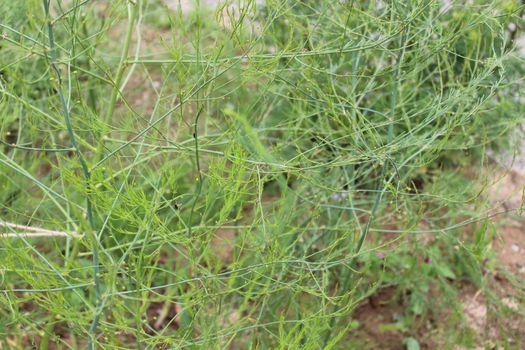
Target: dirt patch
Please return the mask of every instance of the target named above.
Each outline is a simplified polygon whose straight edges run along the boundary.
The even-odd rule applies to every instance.
[[[523,198],[525,182],[525,176],[523,176],[512,168],[504,170],[495,165],[493,180],[493,184],[488,193],[490,204],[494,207],[494,211],[506,211],[506,214],[494,218],[498,226],[497,233],[494,244],[494,248],[497,255],[499,264],[503,267],[514,273],[525,273],[525,221],[522,216],[521,209],[523,205]],[[525,153],[519,157],[525,162]]]
[[[493,163],[493,170],[494,172],[490,180],[488,194],[488,198],[491,205],[497,210],[513,210],[520,207],[522,205],[525,182],[525,175],[521,175],[517,172],[511,169],[503,169]],[[522,157],[525,158],[525,153]]]
[[[461,299],[462,301],[463,309],[466,325],[474,331],[478,336],[482,336],[484,334],[487,324],[487,315],[488,311],[486,303],[484,297],[479,290],[475,292],[468,292],[464,291],[463,296]]]
[[[522,224],[521,226],[511,227],[507,226],[499,229],[498,234],[499,238],[495,245],[495,249],[498,257],[498,261],[506,268],[514,273],[525,274],[525,229]]]
[[[216,231],[213,238],[211,242],[211,248],[216,256],[225,264],[231,263],[234,259],[234,252],[236,236],[235,230],[231,229],[225,229],[221,228]]]
[[[191,0],[164,0],[167,6],[174,11],[178,11],[180,9],[184,16],[185,15],[196,9],[196,2]],[[216,0],[201,0],[200,4],[201,8],[207,8],[213,10],[219,5],[224,5],[226,1]],[[256,0],[255,2],[258,7],[264,4],[264,0]]]
[[[355,318],[359,323],[358,333],[359,331],[363,338],[362,340],[368,344],[366,348],[375,349],[382,349],[401,350],[406,348],[403,342],[404,337],[403,333],[396,328],[396,315],[402,314],[402,306],[394,298],[395,288],[383,288],[363,302],[354,312]]]

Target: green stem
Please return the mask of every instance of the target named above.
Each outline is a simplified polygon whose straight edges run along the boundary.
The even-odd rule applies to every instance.
[[[134,26],[138,11],[139,5],[138,1],[134,4],[130,3],[128,6],[129,15],[127,28],[119,62],[117,69],[115,78],[113,82],[113,87],[110,98],[108,109],[103,120],[104,123],[102,136],[106,135],[109,126],[112,122],[113,116],[116,106],[117,99],[120,93],[120,84],[121,84],[125,69],[127,65],[128,53],[131,41]],[[133,8],[129,11],[130,6]]]
[[[101,289],[101,284],[99,276],[99,271],[98,252],[97,247],[98,241],[95,234],[96,231],[92,211],[92,205],[89,195],[91,191],[90,180],[90,173],[86,162],[83,156],[77,141],[76,135],[72,126],[69,108],[65,99],[62,87],[62,80],[60,72],[57,66],[57,59],[52,21],[49,15],[50,0],[43,0],[44,7],[47,20],[47,24],[50,52],[49,57],[51,66],[57,78],[58,85],[57,89],[62,108],[68,134],[71,140],[72,147],[75,149],[75,153],[80,163],[85,183],[87,195],[86,196],[86,207],[87,217],[92,234],[87,236],[91,240],[93,261],[92,262],[94,285],[95,283],[95,300],[96,310],[99,309]],[[88,348],[94,349],[95,336],[98,323],[98,318],[96,315],[90,328]]]
[[[39,348],[39,350],[48,350],[49,346],[49,344],[52,332],[53,332],[54,325],[51,319],[49,319],[48,324],[44,332],[44,334],[40,341]]]
[[[191,239],[192,233],[192,220],[196,205],[197,202],[201,194],[203,181],[202,172],[201,173],[198,140],[198,121],[201,114],[203,110],[202,106],[197,114],[194,125],[193,136],[195,143],[195,154],[196,168],[198,175],[198,182],[195,193],[194,198],[190,212],[188,222],[188,229],[187,236]]]

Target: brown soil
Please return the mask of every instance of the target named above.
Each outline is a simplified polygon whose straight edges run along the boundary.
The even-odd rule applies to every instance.
[[[363,339],[362,340],[367,343],[367,348],[378,349],[384,349],[401,350],[405,348],[403,341],[404,337],[403,333],[395,329],[390,329],[387,325],[393,325],[396,321],[395,319],[396,313],[402,313],[402,306],[393,300],[395,291],[393,288],[386,288],[380,290],[360,305],[354,313],[356,319],[359,323],[359,331]]]
[[[503,171],[496,171],[494,177],[495,183],[489,192],[489,198],[496,211],[508,211],[505,215],[499,216],[495,218],[498,226],[496,239],[494,243],[494,248],[497,254],[498,260],[501,266],[523,277],[525,272],[525,221],[519,209],[522,206],[523,194],[525,183],[525,176],[511,169]]]

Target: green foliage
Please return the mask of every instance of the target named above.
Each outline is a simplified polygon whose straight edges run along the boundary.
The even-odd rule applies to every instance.
[[[189,13],[169,9],[163,2],[143,0],[106,2],[46,0],[0,3],[2,40],[0,54],[0,221],[45,228],[43,237],[19,234],[27,229],[5,226],[1,240],[0,334],[13,348],[58,346],[73,348],[177,348],[344,349],[358,341],[354,309],[380,288],[391,287],[404,310],[395,323],[382,326],[402,333],[407,350],[419,349],[424,322],[452,312],[446,344],[469,343],[462,322],[458,292],[461,282],[483,286],[483,265],[492,255],[493,226],[484,220],[482,190],[466,169],[484,166],[488,148],[509,147],[508,136],[523,121],[524,107],[514,92],[523,73],[522,60],[514,54],[507,28],[522,8],[509,1],[457,2],[448,10],[438,1],[222,1],[214,8],[200,7]]]

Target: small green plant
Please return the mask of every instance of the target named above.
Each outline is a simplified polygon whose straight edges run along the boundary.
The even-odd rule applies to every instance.
[[[125,348],[148,349],[181,348],[342,349],[369,344],[361,338],[355,311],[367,298],[385,287],[395,290],[390,299],[404,308],[395,321],[381,329],[401,331],[400,345],[419,350],[425,324],[444,315],[455,315],[442,328],[451,338],[426,340],[441,344],[470,344],[463,327],[458,295],[463,282],[487,289],[483,271],[493,237],[481,184],[488,148],[508,147],[508,135],[523,122],[523,107],[515,93],[523,73],[507,25],[518,22],[523,7],[505,0],[454,2],[449,8],[440,1],[220,1],[212,8],[197,0],[192,11],[181,10],[184,3],[147,0],[104,2],[89,1],[29,0],[22,5],[0,2],[0,64],[0,243],[0,348]],[[472,165],[481,170],[474,177],[465,174]]]

